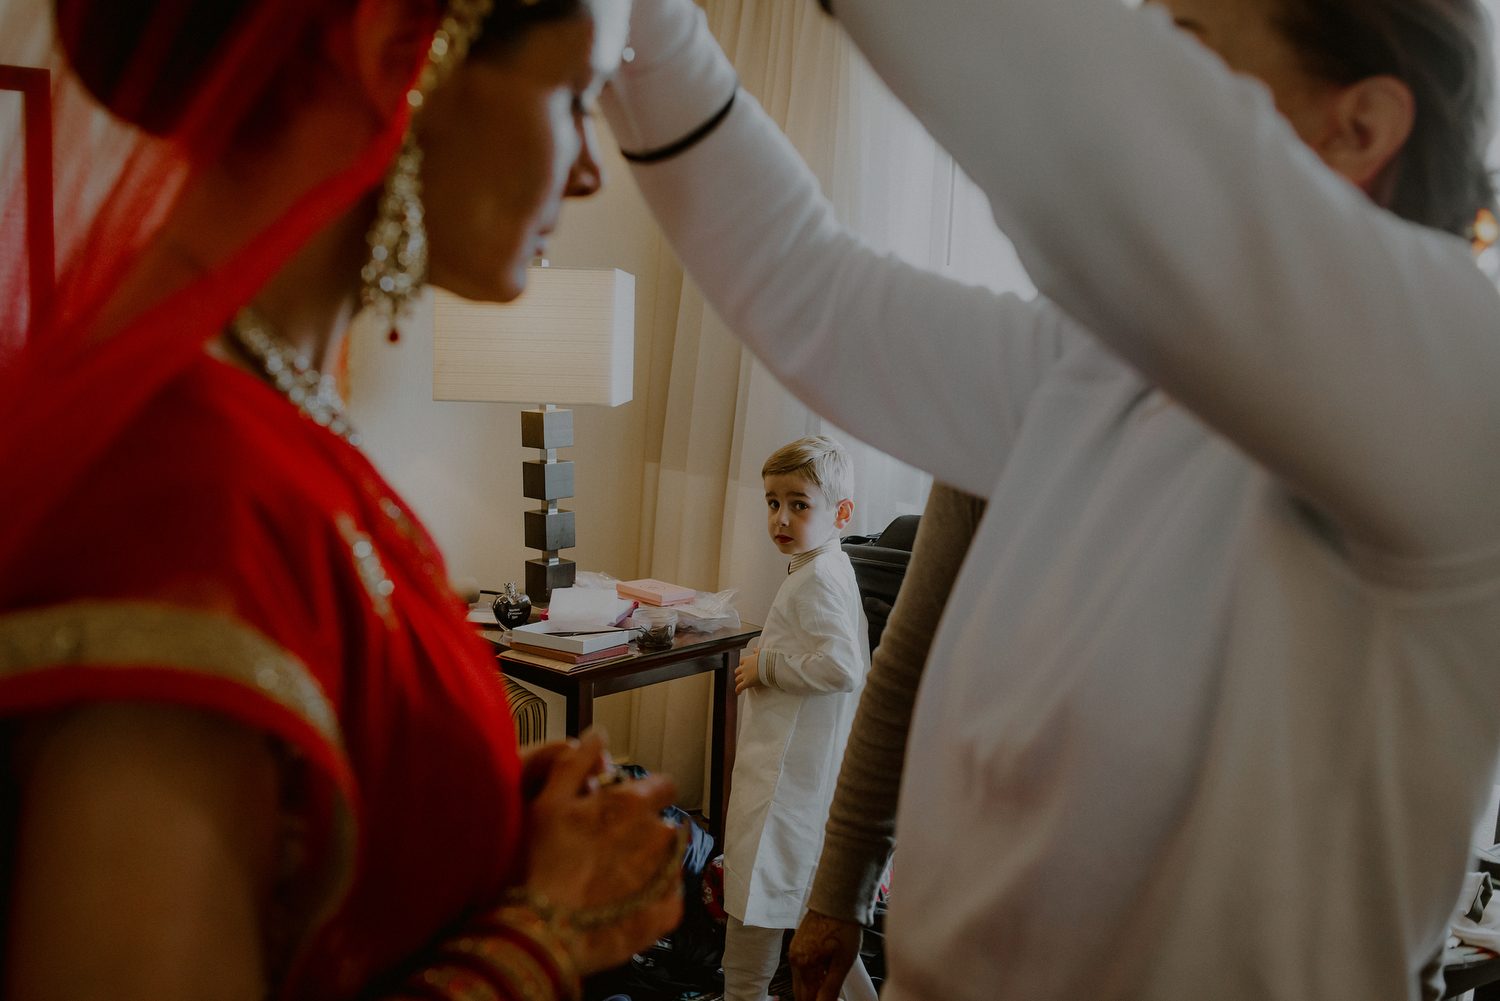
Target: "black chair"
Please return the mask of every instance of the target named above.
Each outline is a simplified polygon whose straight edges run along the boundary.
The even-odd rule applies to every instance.
[[[843,550],[851,560],[868,622],[870,647],[872,651],[877,647],[905,575],[921,516],[905,515],[894,519],[879,536],[848,536],[841,540]]]

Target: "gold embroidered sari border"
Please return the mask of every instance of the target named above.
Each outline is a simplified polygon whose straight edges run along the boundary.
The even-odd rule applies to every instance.
[[[343,754],[342,733],[333,707],[312,674],[299,659],[251,627],[226,615],[152,602],[84,600],[0,614],[0,678],[71,666],[96,667],[160,667],[210,675],[242,684],[290,710]]]
[[[240,684],[283,706],[328,741],[341,759],[345,757],[341,728],[332,705],[307,667],[294,655],[248,625],[226,615],[159,603],[136,601],[83,600],[0,614],[0,679],[70,667],[127,668],[163,668],[223,679]],[[342,789],[335,789],[329,859],[317,880],[303,925],[298,953],[342,905],[354,880],[358,837],[356,816]]]

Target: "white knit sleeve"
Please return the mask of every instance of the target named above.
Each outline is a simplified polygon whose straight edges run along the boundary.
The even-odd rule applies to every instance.
[[[687,271],[725,322],[793,393],[821,415],[878,448],[978,496],[988,496],[1005,461],[1032,391],[1066,348],[1082,336],[1073,322],[1055,307],[960,284],[871,251],[838,224],[814,177],[785,137],[748,93],[740,91],[730,114],[706,139],[678,157],[633,168],[634,177]],[[638,0],[630,40],[637,53],[606,94],[603,107],[626,152],[660,149],[712,117],[734,90],[734,76],[697,9],[689,0]]]
[[[1134,12],[1115,0],[834,0],[834,10],[878,72],[983,189],[1039,289],[1168,392],[1322,510],[1352,543],[1395,562],[1500,557],[1500,302],[1458,238],[1398,220],[1324,166],[1278,115],[1262,85],[1235,75],[1152,5]]]

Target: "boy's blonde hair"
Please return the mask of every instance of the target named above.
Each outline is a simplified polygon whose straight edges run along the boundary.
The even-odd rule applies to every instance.
[[[851,499],[853,475],[852,460],[845,448],[834,439],[824,436],[813,436],[800,439],[781,447],[766,460],[762,470],[762,477],[790,474],[800,476],[820,489],[831,505],[845,499]]]

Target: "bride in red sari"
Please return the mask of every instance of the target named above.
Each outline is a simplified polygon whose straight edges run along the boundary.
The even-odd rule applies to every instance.
[[[673,794],[666,780],[608,784],[600,740],[553,747],[522,765],[494,661],[467,626],[432,539],[362,454],[330,379],[323,377],[356,310],[389,317],[430,277],[464,296],[501,302],[517,296],[564,198],[599,188],[588,105],[621,58],[629,0],[56,0],[58,35],[69,67],[54,90],[59,188],[57,294],[49,306],[22,295],[25,234],[8,222],[0,237],[0,345],[25,342],[0,368],[0,711],[9,766],[0,790],[6,851],[6,995],[11,998],[560,998],[577,996],[581,976],[619,963],[673,926],[679,914],[673,830],[657,818]],[[4,219],[25,195],[18,178],[3,176]]]

